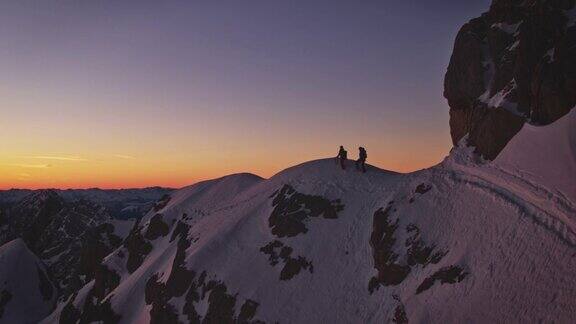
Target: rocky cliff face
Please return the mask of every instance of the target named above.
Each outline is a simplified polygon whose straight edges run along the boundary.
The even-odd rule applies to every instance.
[[[444,95],[449,102],[451,135],[454,145],[468,134],[468,144],[476,147],[476,151],[488,159],[494,159],[507,143],[521,128],[525,122],[537,125],[546,125],[565,115],[576,103],[576,0],[494,0],[488,12],[464,25],[458,33],[450,63],[445,78]]]
[[[119,227],[131,226],[133,221],[113,220],[102,205],[87,200],[65,201],[56,190],[39,190],[30,194],[8,209],[7,215],[0,220],[0,245],[20,237],[34,254],[46,264],[49,273],[56,283],[61,294],[65,296],[79,288],[93,278],[96,269],[102,258],[119,246],[123,238]]]

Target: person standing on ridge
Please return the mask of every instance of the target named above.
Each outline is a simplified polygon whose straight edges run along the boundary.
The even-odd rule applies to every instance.
[[[347,159],[347,151],[342,147],[344,146],[340,146],[340,148],[338,154],[336,158],[340,160],[340,165],[343,170],[345,170],[345,162]]]
[[[355,164],[357,170],[360,170],[360,166],[363,173],[366,173],[365,163],[367,158],[367,153],[364,147],[359,147],[359,157]]]

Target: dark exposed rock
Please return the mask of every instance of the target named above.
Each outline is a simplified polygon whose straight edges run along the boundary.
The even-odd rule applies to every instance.
[[[338,213],[344,209],[344,205],[338,200],[331,201],[320,196],[308,195],[297,192],[289,185],[284,185],[280,190],[275,192],[272,196],[274,198],[272,203],[274,208],[269,218],[269,225],[272,229],[272,233],[278,237],[290,237],[306,233],[308,230],[305,224],[308,219],[321,216],[328,219],[334,219],[338,217]]]
[[[280,280],[290,280],[299,273],[303,269],[307,270],[311,273],[313,272],[313,268],[312,263],[301,256],[296,257],[298,258],[294,258],[288,257],[284,267],[281,272],[280,276]]]
[[[106,324],[115,324],[120,322],[121,316],[121,315],[115,313],[112,308],[111,303],[109,298],[108,300],[104,301],[106,302],[100,304],[98,315],[98,316],[95,317],[100,321]],[[84,322],[87,323],[91,323],[92,321],[88,322]]]
[[[115,227],[113,224],[109,223],[104,223],[94,228],[94,232],[102,239],[103,239],[105,238],[107,242],[109,242],[108,246],[115,248],[121,245],[123,240],[124,239],[120,237],[115,234]]]
[[[277,240],[270,242],[266,245],[265,246],[260,248],[260,251],[269,256],[269,259],[270,265],[275,266],[279,261],[280,256],[276,251],[277,248],[281,248],[283,247],[283,243]]]
[[[74,273],[73,279],[77,279],[77,281],[69,281],[66,288],[63,292],[63,296],[66,297],[94,278],[104,257],[111,253],[113,250],[121,245],[122,239],[114,234],[114,226],[109,223],[104,223],[92,229],[88,230],[84,236],[81,244],[78,248],[79,261]],[[79,280],[80,276],[82,276],[83,280]]]
[[[95,282],[93,287],[88,293],[80,310],[76,309],[72,303],[74,299],[72,297],[65,307],[66,312],[64,318],[60,318],[60,323],[76,323],[85,324],[96,322],[108,324],[114,324],[120,322],[121,316],[113,311],[110,300],[114,296],[107,296],[111,291],[119,285],[120,277],[113,271],[101,265],[95,277]]]
[[[456,37],[454,48],[444,83],[444,94],[450,106],[450,124],[452,140],[455,145],[468,133],[468,144],[476,147],[476,151],[488,159],[494,159],[525,122],[541,125],[549,124],[566,114],[576,103],[576,26],[567,26],[566,10],[574,7],[575,0],[555,0],[551,1],[533,0],[526,1],[508,0],[494,0],[488,12],[464,25]],[[497,97],[504,100],[490,100]]]
[[[227,287],[223,284],[217,281],[210,289],[210,295],[208,298],[209,306],[205,318],[203,319],[203,323],[234,323],[234,310],[236,302],[236,296],[232,295],[227,292]]]
[[[174,259],[169,277],[165,284],[158,282],[158,275],[153,276],[147,281],[145,292],[145,302],[153,306],[150,314],[152,323],[178,323],[177,312],[172,305],[169,304],[169,300],[174,297],[179,297],[185,294],[191,285],[195,274],[192,270],[187,269],[185,264],[186,250],[191,244],[188,234],[189,226],[179,220],[178,224],[180,229],[177,234],[172,236],[172,240],[179,236],[176,254]]]
[[[238,323],[247,323],[252,320],[256,313],[257,309],[259,305],[258,303],[252,300],[249,299],[245,301],[240,310],[240,313],[238,317]]]
[[[200,290],[204,284],[207,275],[204,270],[196,280],[193,280],[191,285],[186,295],[185,302],[182,313],[187,316],[190,323],[201,323],[201,316],[197,312],[194,305],[195,304],[205,297],[200,295]]]
[[[192,285],[186,296],[185,303],[183,307],[182,313],[187,316],[189,323],[201,323],[201,317],[197,312],[194,306],[194,302],[196,302],[199,300],[199,296],[197,294],[197,287]]]
[[[430,185],[423,183],[417,186],[415,190],[416,193],[423,194],[429,191],[432,187]]]
[[[450,127],[454,145],[465,135],[469,135],[466,144],[475,147],[475,152],[492,161],[513,137],[522,127],[524,123],[523,119],[503,109],[490,109],[480,106],[476,106],[472,111],[468,110],[450,110]],[[458,130],[463,125],[464,129]]]
[[[185,274],[187,278],[185,283],[180,283],[187,292],[182,312],[188,319],[189,323],[261,323],[253,319],[257,311],[258,303],[254,301],[247,299],[242,306],[240,310],[237,319],[234,315],[236,312],[237,294],[230,294],[224,282],[213,280],[206,281],[207,274],[204,271],[200,276],[196,276],[195,272],[190,270]],[[177,297],[174,293],[167,289],[168,285],[158,282],[158,275],[154,275],[148,280],[145,291],[145,300],[147,304],[152,304],[151,314],[151,323],[178,323],[178,312],[170,302],[173,297]],[[207,298],[208,308],[204,317],[200,316],[197,311],[194,304]]]
[[[60,323],[87,323],[98,322],[114,324],[120,322],[121,316],[113,311],[110,303],[110,299],[105,299],[120,283],[120,276],[114,271],[108,268],[104,265],[99,265],[94,278],[94,284],[88,293],[81,308],[77,309],[72,303],[75,298],[76,294],[72,295],[62,312],[60,318]]]
[[[339,199],[331,201],[321,196],[308,195],[297,192],[294,188],[289,185],[284,185],[281,189],[274,192],[271,196],[273,200],[272,204],[274,208],[269,218],[269,224],[272,233],[278,237],[290,237],[307,232],[306,223],[310,218],[322,217],[329,219],[334,219],[338,217],[338,213],[344,209],[344,206]],[[270,264],[274,266],[282,261],[284,264],[280,274],[280,280],[289,280],[301,272],[302,269],[307,270],[311,273],[313,272],[313,267],[312,263],[302,256],[292,257],[292,248],[283,244],[282,242],[275,240],[260,249],[261,252],[268,255]]]
[[[280,274],[280,280],[289,280],[298,274],[303,269],[307,270],[311,273],[313,273],[313,267],[312,263],[302,256],[298,256],[294,258],[291,255],[293,250],[290,246],[285,246],[282,242],[275,240],[260,248],[260,251],[269,256],[270,265],[274,266],[278,264],[281,260],[284,264]]]
[[[162,236],[166,236],[169,232],[169,226],[163,220],[161,214],[155,214],[150,220],[145,234],[145,238],[152,241]]]
[[[373,220],[373,229],[370,240],[370,244],[372,248],[375,269],[378,271],[378,275],[371,278],[368,284],[368,291],[372,294],[382,286],[400,285],[410,273],[413,267],[422,266],[423,268],[431,264],[438,264],[448,252],[440,250],[433,244],[427,244],[421,237],[419,228],[414,224],[407,225],[405,229],[405,235],[408,235],[403,246],[396,246],[396,253],[394,249],[396,242],[396,233],[399,229],[399,218],[393,219],[393,213],[397,211],[393,203],[389,203],[386,208],[380,208],[374,213]],[[422,191],[426,192],[429,187]]]
[[[91,291],[92,296],[100,301],[105,297],[120,284],[120,277],[115,271],[111,270],[104,265],[100,265],[96,273],[95,278],[94,285]]]
[[[39,289],[42,296],[45,301],[46,301],[50,300],[55,292],[54,288],[44,271],[37,266],[37,269],[39,281]]]
[[[12,294],[8,291],[6,290],[2,290],[2,291],[0,294],[0,319],[2,318],[6,305],[9,303],[12,298]]]
[[[178,323],[178,317],[177,312],[172,305],[167,302],[171,297],[167,294],[165,286],[163,283],[158,282],[158,275],[154,274],[147,282],[145,289],[145,300],[147,304],[152,304],[152,308],[150,312],[150,323]]]
[[[255,314],[258,304],[250,300],[246,300],[240,311],[238,318],[234,317],[237,299],[237,295],[229,294],[225,283],[215,280],[207,280],[207,272],[203,272],[198,276],[196,272],[185,266],[186,250],[191,246],[193,239],[188,236],[190,225],[186,224],[183,220],[179,220],[171,237],[171,242],[178,238],[176,254],[171,268],[171,272],[165,283],[159,282],[159,275],[155,274],[147,280],[145,291],[145,302],[152,306],[150,313],[151,323],[178,323],[178,316],[179,312],[170,301],[175,298],[185,297],[185,302],[182,308],[182,314],[187,316],[189,323],[250,323]],[[208,309],[203,319],[198,313],[194,304],[207,298]]]
[[[370,294],[375,293],[373,292],[377,290],[380,288],[380,284],[378,278],[376,277],[371,277],[368,284],[368,290]]]
[[[172,271],[166,283],[167,294],[174,297],[180,297],[186,292],[191,283],[191,281],[194,275],[193,271],[187,269],[185,264],[186,250],[191,244],[191,240],[187,236],[187,232],[186,234],[181,235],[178,244],[176,255],[173,262]]]
[[[152,245],[146,240],[144,238],[141,233],[141,226],[136,225],[132,230],[126,239],[124,245],[128,252],[128,257],[126,265],[127,270],[132,273],[138,269],[144,260],[147,255],[152,251]]]
[[[390,205],[384,209],[380,208],[374,213],[373,220],[373,229],[370,240],[374,262],[374,266],[378,272],[376,279],[378,283],[386,286],[399,284],[407,277],[410,272],[410,266],[401,264],[397,262],[399,256],[393,251],[393,247],[396,241],[394,234],[398,227],[398,220],[392,222],[390,215],[393,207]],[[372,286],[372,292],[375,288],[374,280],[371,278]]]
[[[408,323],[408,319],[406,314],[405,309],[403,305],[399,305],[395,308],[394,315],[394,316],[392,320],[393,323],[403,324],[407,324]]]
[[[95,322],[107,324],[115,324],[120,322],[121,318],[119,314],[114,313],[109,299],[108,299],[101,303],[96,303],[94,304],[88,299],[83,310],[79,323],[82,324],[94,323]]]
[[[73,306],[72,300],[74,299],[75,295],[74,296],[74,297],[64,306],[60,315],[59,322],[59,324],[73,324],[78,323],[79,319],[80,319],[81,315],[80,311]]]
[[[405,324],[409,323],[404,304],[401,301],[398,296],[394,296],[394,299],[398,300],[399,304],[396,307],[394,311],[394,315],[392,319],[393,324],[394,323],[401,324]]]
[[[171,199],[170,195],[169,194],[165,194],[156,202],[153,208],[155,212],[157,212],[164,208],[169,202]]]
[[[437,246],[433,245],[426,245],[423,241],[420,236],[420,231],[418,227],[413,224],[409,224],[406,229],[408,233],[413,233],[408,239],[407,237],[405,245],[408,248],[407,253],[407,263],[412,266],[419,264],[425,267],[429,264],[437,264],[447,252],[439,251],[435,251]]]
[[[453,284],[462,281],[468,274],[461,268],[457,266],[450,266],[442,268],[426,279],[421,283],[417,289],[416,294],[419,294],[428,289],[432,287],[436,281],[440,281],[441,284],[448,283]]]
[[[170,242],[174,241],[178,236],[182,237],[187,236],[190,228],[190,225],[189,225],[181,220],[180,219],[177,223],[175,228],[172,233],[170,240]],[[184,214],[183,216],[184,220],[186,218],[186,214]]]

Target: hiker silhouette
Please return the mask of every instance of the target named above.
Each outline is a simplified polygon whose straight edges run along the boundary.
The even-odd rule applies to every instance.
[[[364,147],[359,147],[359,157],[355,164],[357,170],[361,170],[364,174],[366,171],[365,164],[367,157],[367,153]]]
[[[347,159],[347,152],[344,148],[343,146],[340,146],[338,153],[339,154],[335,157],[340,160],[340,165],[343,170],[345,170],[345,162]]]

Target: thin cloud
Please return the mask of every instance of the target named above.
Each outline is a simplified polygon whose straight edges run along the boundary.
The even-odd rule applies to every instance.
[[[87,159],[81,157],[73,156],[46,156],[43,155],[39,156],[31,156],[27,158],[38,159],[50,160],[69,161],[79,161],[77,162],[83,161],[87,161]]]
[[[52,166],[49,164],[7,164],[10,166],[14,166],[24,168],[35,168],[39,169],[44,168],[48,168]]]
[[[22,181],[27,181],[31,180],[31,175],[27,173],[20,173],[18,176],[17,180]]]
[[[114,154],[113,156],[117,158],[124,159],[137,159],[134,156],[121,154]]]

